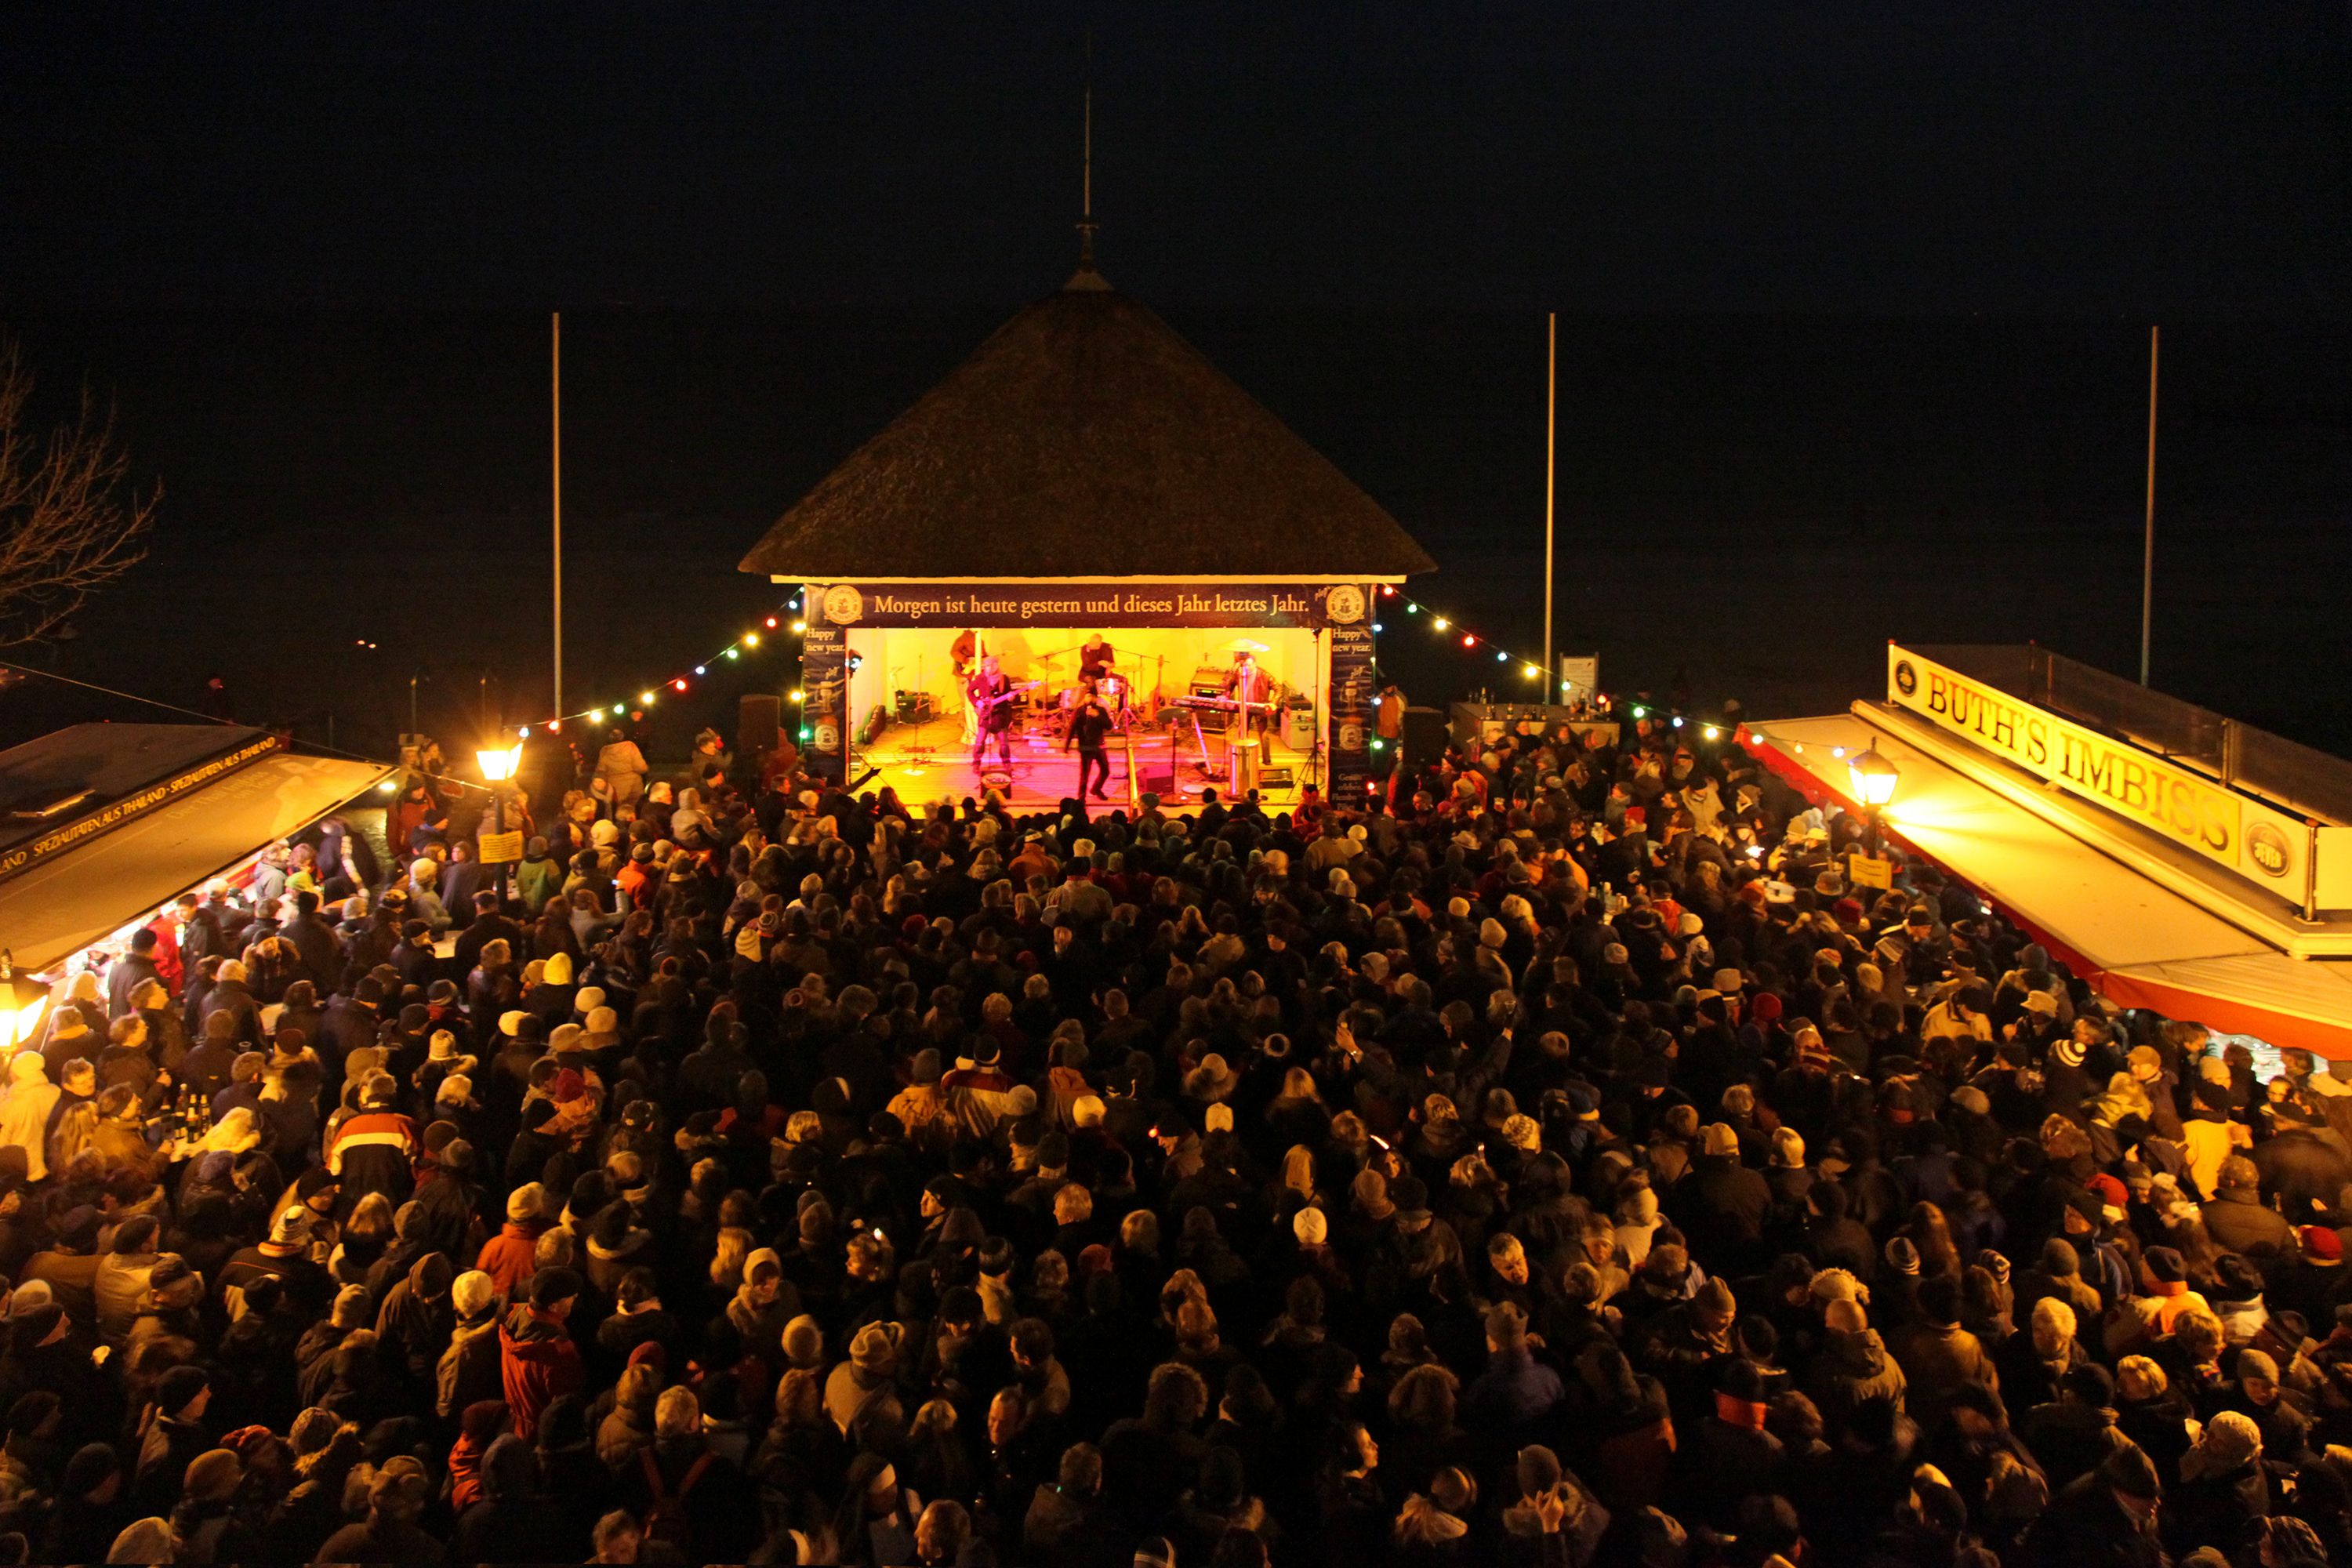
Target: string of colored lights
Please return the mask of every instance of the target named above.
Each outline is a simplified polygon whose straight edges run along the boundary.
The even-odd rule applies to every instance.
[[[666,694],[682,697],[691,689],[693,681],[707,677],[712,665],[739,661],[745,652],[755,652],[770,640],[762,633],[780,634],[772,640],[781,643],[783,634],[797,637],[805,634],[805,621],[797,616],[802,600],[795,595],[763,618],[761,626],[749,630],[706,658],[698,661],[688,669],[641,689],[634,701],[621,700],[586,707],[530,723],[517,726],[517,736],[527,739],[534,731],[558,734],[567,721],[581,720],[595,724],[653,706]],[[799,703],[804,695],[797,689],[791,694],[793,702]]]
[[[1379,591],[1381,600],[1401,602],[1404,614],[1413,616],[1426,616],[1425,625],[1435,633],[1456,642],[1465,651],[1490,651],[1496,662],[1507,666],[1517,664],[1523,679],[1540,682],[1546,675],[1541,666],[1518,656],[1485,637],[1460,625],[1457,619],[1439,613],[1402,594],[1395,586],[1383,584]],[[1376,636],[1384,631],[1383,622],[1376,617],[1370,628]],[[1568,689],[1568,683],[1562,681],[1562,690]]]
[[[1425,616],[1428,628],[1468,651],[1489,650],[1496,662],[1507,666],[1516,663],[1524,680],[1541,681],[1546,674],[1539,665],[1517,656],[1484,636],[1461,626],[1456,618],[1442,614],[1407,595],[1394,586],[1383,584],[1380,590],[1381,600],[1399,603],[1407,616]],[[1703,738],[1710,742],[1719,739],[1724,731],[1713,722],[1698,726]],[[1633,703],[1628,711],[1635,721],[1649,717],[1653,710],[1650,704]],[[1685,719],[1680,713],[1667,715],[1675,730],[1685,728]],[[1370,627],[1376,636],[1385,631],[1384,622],[1377,617]],[[1561,680],[1559,687],[1563,696],[1572,690],[1571,682]],[[1381,749],[1381,742],[1374,741],[1374,750]]]

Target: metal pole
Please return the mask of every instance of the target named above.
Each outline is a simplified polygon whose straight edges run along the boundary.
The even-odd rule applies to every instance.
[[[2149,391],[2142,610],[2140,647],[2140,684],[2144,687],[2150,685],[2150,663],[2154,548],[2154,526],[2159,328],[2152,324],[2150,331]]]
[[[552,660],[553,717],[563,715],[562,548],[562,517],[561,352],[560,311],[551,313],[552,552]]]
[[[1545,503],[1546,529],[1544,613],[1544,699],[1549,702],[1553,695],[1549,688],[1559,679],[1554,664],[1554,562],[1557,377],[1557,311],[1548,312],[1548,370],[1546,491]]]

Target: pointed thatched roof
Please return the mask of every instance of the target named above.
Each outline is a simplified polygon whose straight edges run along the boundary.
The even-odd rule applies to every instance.
[[[1433,570],[1434,563],[1391,516],[1150,310],[1083,269],[1066,288],[1013,316],[950,375],[797,502],[743,559],[742,571],[795,581],[930,578],[1191,577],[1393,577]]]

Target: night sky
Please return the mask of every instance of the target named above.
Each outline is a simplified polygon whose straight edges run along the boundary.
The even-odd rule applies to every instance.
[[[1066,258],[1077,191],[1077,118],[1086,32],[1094,29],[1104,261],[1122,286],[1158,300],[1603,310],[2199,313],[2339,311],[2347,305],[2347,28],[2343,4],[1953,0],[1650,5],[10,5],[1,57],[0,280],[13,304],[814,305],[1020,301]]]
[[[1075,262],[1081,94],[1092,30],[1102,265],[1385,504],[1441,562],[1423,595],[1514,650],[1540,643],[1544,310],[1561,311],[1559,647],[1601,651],[1605,683],[1739,697],[1759,715],[1839,708],[1879,681],[1885,640],[2040,640],[2116,670],[2136,667],[2147,323],[2166,323],[2156,674],[2165,689],[2351,753],[2352,710],[2311,674],[2352,661],[2339,585],[2352,574],[2352,56],[2343,3],[1430,5],[8,5],[0,19],[0,308],[58,404],[84,379],[114,402],[137,473],[166,492],[151,560],[88,612],[58,668],[181,701],[222,674],[242,716],[381,747],[407,717],[450,734],[545,704],[546,312],[564,311],[572,689],[634,690],[728,640],[776,596],[733,564],[783,508]],[[1390,637],[1381,654],[1419,700],[1442,701],[1494,673]],[[90,714],[21,688],[0,701],[0,741]],[[705,710],[665,710],[667,745],[732,703],[715,680]]]

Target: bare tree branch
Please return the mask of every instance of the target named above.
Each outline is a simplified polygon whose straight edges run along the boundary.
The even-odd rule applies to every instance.
[[[112,411],[100,412],[86,386],[75,421],[38,437],[28,426],[33,381],[16,340],[0,335],[0,647],[38,641],[53,636],[92,595],[114,582],[142,558],[160,491],[122,494],[129,458],[116,444]]]

